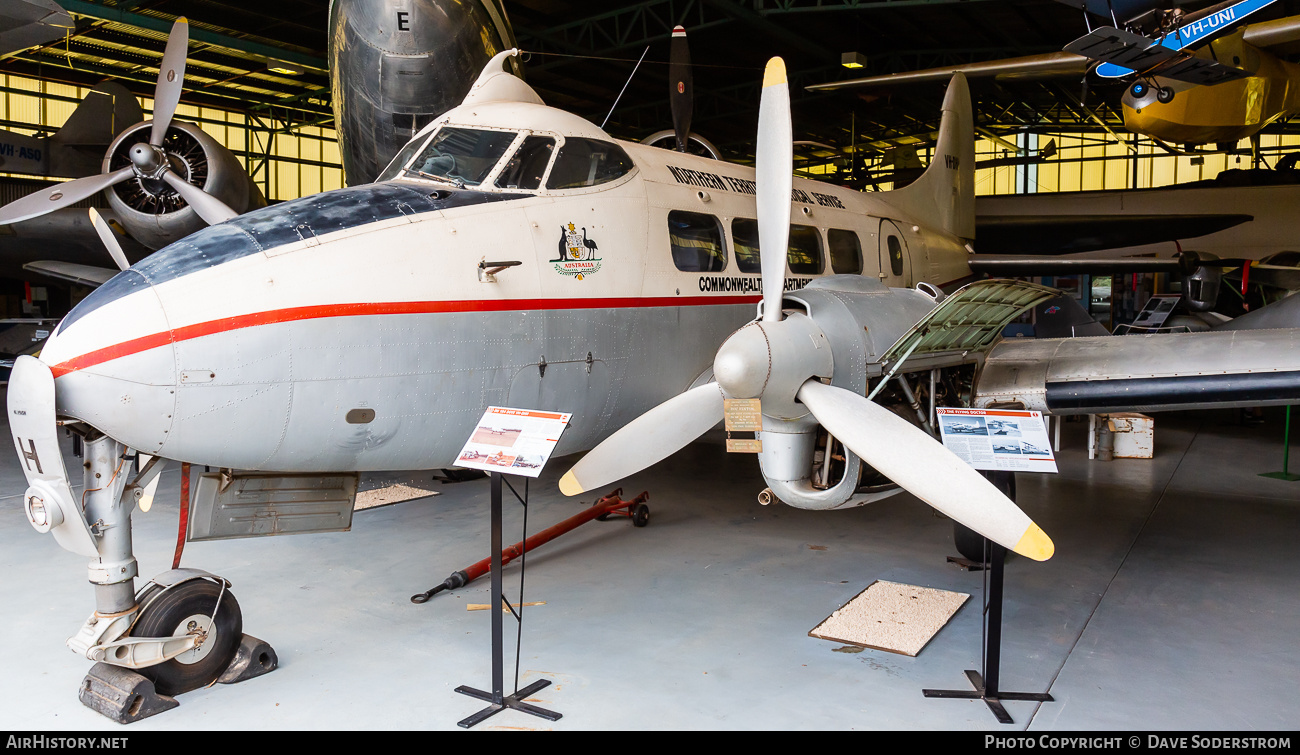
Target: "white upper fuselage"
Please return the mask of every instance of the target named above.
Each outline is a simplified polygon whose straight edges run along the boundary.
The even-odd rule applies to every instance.
[[[497,133],[502,155],[476,183],[463,188],[390,167],[393,180],[333,191],[266,208],[201,231],[153,255],[95,291],[65,319],[41,355],[57,377],[59,414],[80,419],[141,451],[208,465],[283,471],[424,468],[449,466],[474,420],[491,404],[572,411],[575,417],[558,453],[587,449],[627,421],[682,390],[709,368],[718,345],[732,330],[752,318],[759,298],[759,272],[740,267],[754,256],[744,246],[743,220],[755,218],[754,169],[612,139],[587,121],[543,105],[523,102],[477,102],[452,110],[420,133],[397,161],[411,161],[441,128]],[[806,250],[786,276],[789,289],[841,269],[904,287],[924,280],[941,285],[969,275],[962,243],[892,209],[881,197],[797,179],[789,212]],[[620,175],[588,187],[546,188],[566,147],[580,142],[617,145],[630,161]],[[548,137],[555,145],[536,189],[497,186],[526,139]],[[491,276],[480,275],[483,262],[520,262]],[[357,424],[346,418],[357,408],[373,409],[375,420]],[[850,253],[853,239],[860,247],[860,266]],[[735,220],[743,221],[738,255]]]

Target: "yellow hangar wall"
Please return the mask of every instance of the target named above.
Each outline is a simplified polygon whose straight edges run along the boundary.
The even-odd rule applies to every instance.
[[[177,109],[177,118],[199,124],[202,129],[233,152],[257,182],[269,200],[286,200],[343,186],[343,175],[335,131],[331,128],[309,125],[290,128],[267,116],[182,104]],[[14,75],[0,74],[0,128],[27,135],[53,133],[65,122],[90,88],[43,81]],[[147,118],[152,108],[152,98],[138,97]],[[0,172],[0,176],[21,175]]]

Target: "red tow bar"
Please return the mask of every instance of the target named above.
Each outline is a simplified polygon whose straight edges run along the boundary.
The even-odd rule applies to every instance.
[[[590,508],[503,550],[501,556],[503,566],[522,555],[526,551],[530,551],[592,520],[605,520],[611,516],[630,517],[634,526],[643,527],[649,522],[648,491],[644,491],[629,502],[621,499],[622,489],[618,488],[595,502]],[[412,596],[411,601],[418,604],[426,602],[434,595],[445,590],[457,589],[490,572],[491,555],[460,571],[455,572],[442,583],[426,592]]]

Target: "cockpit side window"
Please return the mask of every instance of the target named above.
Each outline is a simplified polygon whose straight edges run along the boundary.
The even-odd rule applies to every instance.
[[[544,174],[555,147],[555,138],[540,136],[528,136],[511,157],[494,183],[498,188],[535,190],[539,188]]]
[[[464,128],[442,127],[408,169],[418,175],[448,179],[453,183],[475,186],[479,185],[491,172],[517,135],[515,132],[506,132]]]
[[[547,189],[567,189],[593,186],[612,181],[625,175],[633,169],[634,163],[622,148],[615,144],[599,140],[575,137],[566,137],[547,182]]]
[[[428,140],[429,134],[419,138],[413,139],[405,145],[397,155],[379,175],[374,182],[380,182],[397,178],[405,167],[420,150]]]

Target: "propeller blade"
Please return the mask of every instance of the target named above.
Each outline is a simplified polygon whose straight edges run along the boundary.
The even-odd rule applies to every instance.
[[[718,423],[723,417],[723,396],[718,384],[710,382],[669,399],[650,410],[619,430],[595,447],[566,473],[559,483],[560,490],[569,497],[606,485],[642,470],[678,451]]]
[[[670,90],[670,104],[676,140],[676,149],[681,152],[688,152],[688,141],[693,111],[693,73],[685,28],[679,25],[673,28],[670,50],[669,68]]]
[[[176,21],[171,30],[161,63],[154,96],[150,145],[162,146],[167,130],[176,111],[183,88],[186,62],[188,54],[188,23],[186,18],[182,16]]]
[[[814,379],[803,383],[797,395],[827,431],[876,469],[899,485],[944,514],[1015,552],[1038,561],[1048,560],[1054,552],[1053,542],[1026,514],[984,477],[926,433],[879,404],[846,390],[824,384]]]
[[[110,173],[102,174],[77,179],[35,192],[0,208],[0,225],[14,223],[43,215],[49,212],[69,206],[133,176],[135,171],[131,165]]]
[[[756,154],[757,214],[763,297],[763,321],[776,321],[782,319],[781,304],[785,281],[785,264],[787,253],[792,185],[792,131],[789,94],[784,61],[779,57],[773,57],[766,66],[761,95]]]
[[[89,214],[90,220],[95,230],[101,239],[110,255],[120,270],[127,270],[130,265],[123,251],[112,230],[107,223],[94,208],[89,208]]]
[[[239,214],[214,196],[193,185],[177,175],[172,170],[166,170],[161,177],[187,202],[192,206],[200,217],[211,226],[235,217]]]

